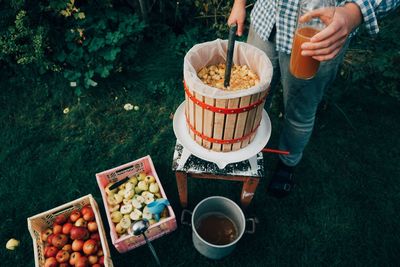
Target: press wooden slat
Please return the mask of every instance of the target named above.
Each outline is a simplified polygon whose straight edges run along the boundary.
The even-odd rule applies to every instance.
[[[237,114],[228,114],[227,116],[226,114],[226,119],[224,133],[224,140],[228,140],[233,139],[234,134],[236,125]],[[238,107],[240,98],[235,98],[233,99],[229,99],[228,104],[228,108],[236,108]],[[227,152],[231,151],[232,149],[232,144],[223,144],[222,147],[222,151]]]
[[[251,133],[254,122],[254,121],[256,114],[256,109],[249,110],[245,126],[244,135],[249,135],[247,134]],[[252,103],[256,102],[259,98],[260,93],[258,93],[251,96],[251,100],[250,103]],[[250,138],[247,138],[243,140],[241,146],[242,148],[248,145],[249,143]]]
[[[187,99],[188,101],[189,120],[190,123],[193,127],[194,125],[194,120],[195,122],[194,116],[195,116],[194,112],[195,112],[194,106],[195,104],[191,101],[193,100]],[[190,134],[193,140],[194,139],[195,141],[195,136],[193,132],[191,131],[193,130],[189,130]],[[193,93],[194,92],[189,90],[192,95]]]
[[[261,104],[257,107],[256,116],[253,124],[252,131],[254,131],[259,125],[262,118],[263,108],[264,110],[265,98],[262,104]],[[262,92],[261,91],[259,99],[264,97],[267,95],[268,91],[269,90],[266,90]],[[250,142],[252,142],[256,135],[256,131],[250,138]]]
[[[203,115],[204,115],[202,107],[198,106],[200,105],[195,104],[195,128],[199,133],[203,133]],[[203,139],[200,136],[196,136],[196,142],[200,145],[204,144],[203,143]],[[204,101],[203,98],[205,98],[201,95],[197,93],[194,93],[194,96],[199,100],[202,102]]]
[[[225,120],[225,115],[221,113],[215,113],[215,117],[213,134],[213,138],[220,139],[224,138],[223,137],[223,133]],[[229,100],[223,99],[216,99],[216,107],[221,107],[225,108],[228,101]],[[222,147],[222,145],[217,143],[213,143],[212,148],[213,151],[221,151]]]
[[[211,137],[213,136],[213,130],[214,116],[214,112],[213,112],[209,110],[205,109],[203,115],[204,113],[204,121],[203,125],[204,135]],[[206,104],[214,106],[214,98],[204,97],[204,100]],[[212,143],[208,141],[204,140],[203,141],[203,147],[210,149],[212,145]]]
[[[238,114],[237,119],[234,136],[235,139],[238,138],[242,137],[244,132],[247,115],[248,111],[241,113]],[[251,96],[245,96],[240,98],[240,102],[239,107],[244,107],[249,105],[250,104]],[[237,142],[239,143],[234,143],[232,146],[232,152],[241,148],[241,142]]]

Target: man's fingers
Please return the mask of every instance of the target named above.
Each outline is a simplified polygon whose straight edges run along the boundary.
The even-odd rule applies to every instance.
[[[237,23],[237,34],[238,36],[242,36],[243,33],[243,29],[244,23]]]
[[[337,49],[337,48],[341,48],[346,41],[346,38],[343,38],[339,40],[332,43],[332,45],[328,46],[321,46],[321,48],[320,49],[304,50],[303,50],[301,54],[304,56],[314,56],[327,55],[331,53]]]
[[[319,61],[325,61],[333,59],[333,58],[338,54],[342,47],[339,47],[337,48],[331,53],[327,55],[317,56],[313,56],[313,58]]]

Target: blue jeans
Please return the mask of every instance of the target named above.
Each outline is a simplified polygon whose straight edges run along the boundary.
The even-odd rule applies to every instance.
[[[310,138],[313,128],[318,105],[322,99],[326,89],[334,80],[339,67],[343,60],[343,58],[348,46],[349,40],[346,43],[338,55],[333,60],[322,62],[317,73],[314,78],[307,80],[298,79],[291,75],[289,69],[290,55],[286,53],[275,51],[275,37],[270,41],[265,41],[261,39],[251,25],[247,41],[246,42],[255,46],[264,51],[272,62],[273,70],[273,77],[271,83],[271,90],[266,102],[267,110],[272,102],[272,97],[276,90],[278,82],[281,81],[283,89],[284,113],[284,119],[279,141],[279,149],[289,151],[291,155],[279,155],[282,162],[289,166],[294,166],[298,164],[302,157],[304,149]]]

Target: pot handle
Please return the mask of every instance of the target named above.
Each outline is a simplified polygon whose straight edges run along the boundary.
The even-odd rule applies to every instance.
[[[248,222],[250,222],[251,228],[250,230],[245,230],[245,233],[252,234],[256,233],[255,232],[256,227],[256,223],[258,223],[258,219],[254,217],[255,218],[250,218],[246,219],[246,229],[248,225]]]
[[[185,216],[186,218],[186,214],[190,215],[190,219],[192,215],[192,212],[190,210],[184,209],[183,208],[181,215],[181,223],[182,225],[186,225],[191,226],[191,224],[190,220],[188,221],[186,221]]]

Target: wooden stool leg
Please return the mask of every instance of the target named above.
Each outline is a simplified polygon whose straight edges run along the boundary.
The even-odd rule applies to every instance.
[[[179,195],[180,203],[182,207],[187,207],[188,202],[187,191],[187,173],[185,172],[180,171],[176,171],[176,179],[178,190]]]
[[[248,177],[243,183],[242,191],[241,196],[241,203],[242,207],[246,208],[249,205],[253,198],[254,194],[259,182],[259,180],[258,178],[254,178]]]

